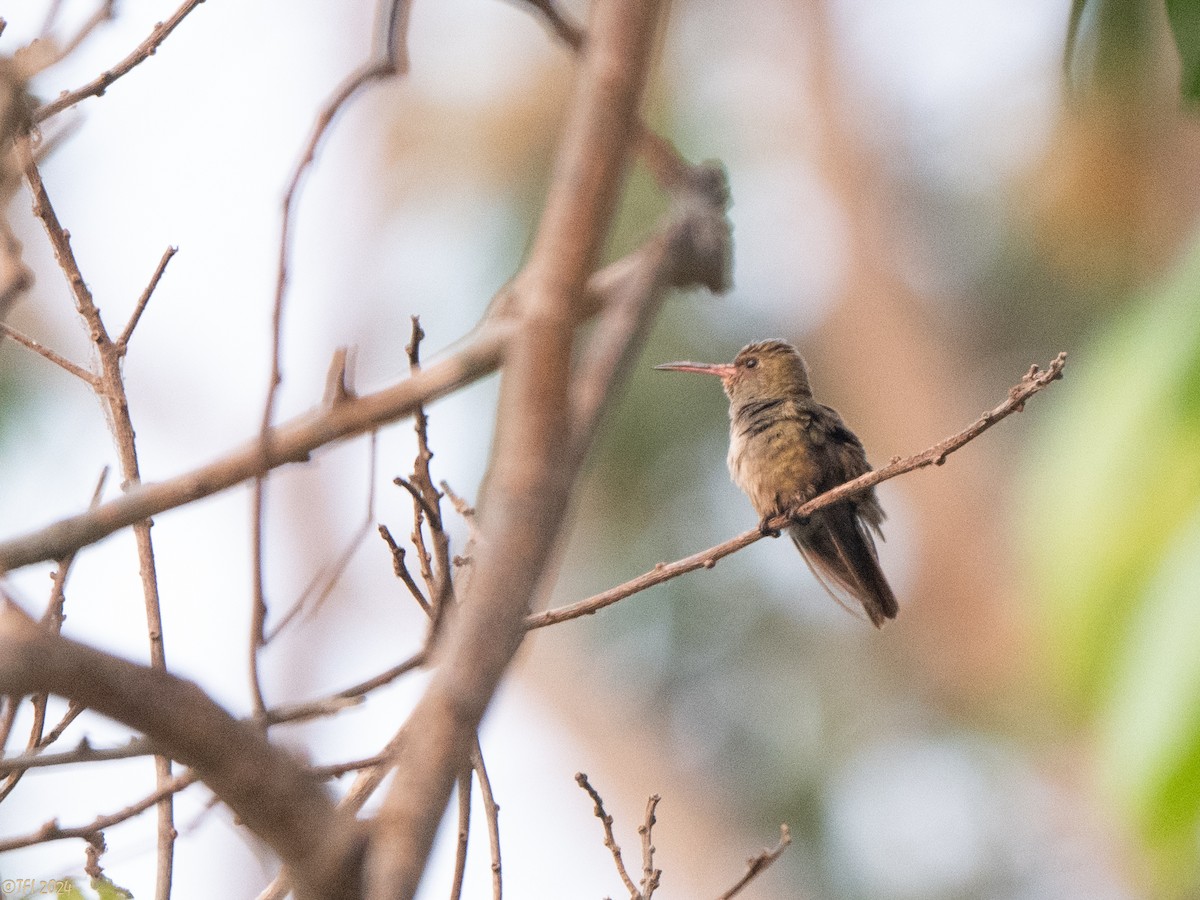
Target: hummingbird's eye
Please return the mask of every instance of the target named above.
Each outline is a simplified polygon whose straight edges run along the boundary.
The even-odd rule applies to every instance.
[[[755,358],[751,357],[744,362],[745,368],[750,369],[757,367],[759,361]]]

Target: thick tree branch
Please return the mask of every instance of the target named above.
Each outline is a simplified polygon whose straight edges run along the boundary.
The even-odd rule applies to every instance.
[[[146,734],[165,754],[192,767],[215,794],[232,809],[242,822],[274,849],[295,877],[300,896],[315,900],[358,895],[359,829],[351,817],[339,814],[328,795],[303,766],[284,751],[269,743],[260,730],[234,719],[192,683],[164,672],[128,662],[62,637],[33,622],[9,600],[0,600],[0,694],[17,695],[46,692],[66,697]]]
[[[606,235],[627,164],[660,4],[643,0],[605,0],[594,5],[590,37],[545,209],[527,265],[514,284],[519,325],[506,357],[492,462],[480,503],[478,563],[456,615],[450,616],[437,652],[439,667],[401,734],[396,775],[375,823],[367,866],[367,890],[372,896],[409,898],[414,895],[455,777],[468,758],[478,724],[521,639],[523,620],[555,540],[578,467],[567,458],[568,384],[575,309]]]

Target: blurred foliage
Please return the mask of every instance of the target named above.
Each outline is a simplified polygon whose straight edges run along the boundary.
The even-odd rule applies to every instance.
[[[1169,18],[1162,0],[1076,0],[1073,7],[1066,51],[1067,70],[1071,87],[1079,95],[1098,93],[1118,96],[1145,103],[1162,99],[1178,90],[1179,60],[1163,50],[1171,46],[1171,29],[1176,23],[1186,24],[1183,17]]]
[[[1067,69],[1075,90],[1099,89],[1144,98],[1158,94],[1168,85],[1165,78],[1178,79],[1178,90],[1185,101],[1193,105],[1200,100],[1200,2],[1193,0],[1136,0],[1074,0],[1066,52]],[[1172,39],[1179,55],[1178,64],[1162,51]]]
[[[1174,37],[1180,53],[1182,65],[1182,94],[1189,103],[1200,102],[1200,4],[1194,0],[1168,0],[1166,5]]]
[[[1197,245],[1173,277],[1114,322],[1070,373],[1055,414],[1041,420],[1043,457],[1034,464],[1027,484],[1028,534],[1039,610],[1051,666],[1073,709],[1100,722],[1098,752],[1109,789],[1131,814],[1158,861],[1162,876],[1176,891],[1196,875],[1196,838],[1200,817],[1200,656],[1196,649],[1200,626],[1200,336],[1200,249]]]
[[[1095,728],[1096,754],[1103,784],[1148,848],[1157,896],[1192,896],[1200,886],[1200,658],[1200,436],[1200,245],[1195,245],[1167,281],[1141,295],[1106,325],[1069,377],[1055,416],[1042,420],[1044,456],[1033,465],[1026,483],[1030,558],[1048,665],[1068,707]],[[1144,0],[1076,0],[1067,47],[1067,72],[1077,100],[1108,97],[1130,110],[1126,123],[1156,121],[1153,111],[1200,99],[1200,3]],[[1154,141],[1139,151],[1153,160]],[[1153,229],[1151,220],[1135,226]]]

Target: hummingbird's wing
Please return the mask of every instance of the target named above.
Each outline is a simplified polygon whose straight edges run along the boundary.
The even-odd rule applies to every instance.
[[[816,512],[806,523],[795,525],[789,530],[794,542],[814,575],[836,602],[852,610],[854,601],[860,604],[876,628],[897,615],[898,604],[879,564],[873,539],[867,526],[847,501]]]
[[[790,530],[791,536],[814,574],[830,594],[844,606],[849,599],[860,603],[873,623],[879,628],[884,620],[896,617],[898,605],[879,564],[872,531],[878,533],[885,514],[871,491],[821,510]],[[833,408],[814,403],[810,411],[809,435],[814,451],[820,455],[821,463],[817,468],[823,476],[817,492],[821,493],[871,470],[862,444]]]

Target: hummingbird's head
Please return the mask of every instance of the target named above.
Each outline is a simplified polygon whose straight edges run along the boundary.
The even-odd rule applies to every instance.
[[[807,367],[800,353],[790,344],[782,340],[774,339],[749,344],[739,352],[732,363],[717,364],[707,363],[679,362],[658,365],[655,369],[693,372],[719,376],[733,408],[752,402],[795,396],[812,397]]]

